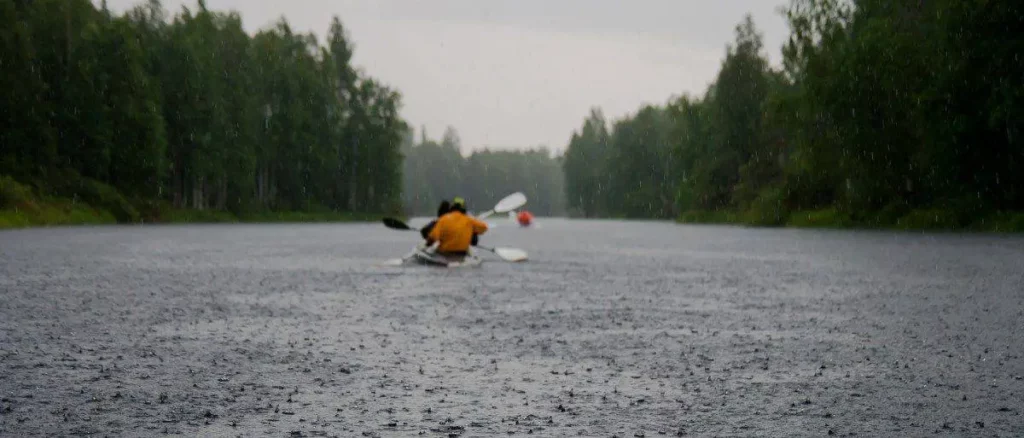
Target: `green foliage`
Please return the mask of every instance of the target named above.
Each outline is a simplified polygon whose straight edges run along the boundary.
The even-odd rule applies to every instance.
[[[986,228],[979,220],[1011,230],[1015,225],[1012,212],[993,219],[993,211],[1024,211],[1024,90],[1014,78],[1024,77],[1024,38],[1015,29],[1024,15],[1024,3],[991,2],[982,7],[970,0],[895,2],[880,0],[792,0],[785,12],[792,32],[783,49],[783,68],[772,70],[761,52],[761,39],[749,17],[736,28],[736,41],[728,47],[717,79],[701,98],[686,96],[669,101],[662,112],[668,121],[636,129],[639,114],[614,122],[609,148],[586,162],[566,160],[566,183],[571,203],[599,187],[609,187],[599,215],[659,217],[678,210],[687,221],[706,217],[705,211],[734,211],[741,222],[758,225],[852,226],[939,229]],[[569,145],[568,159],[588,144],[576,133]],[[654,206],[658,198],[672,198],[675,209],[637,207]],[[668,155],[651,154],[666,138],[672,144]],[[600,182],[587,178],[587,171],[598,171],[612,179]],[[665,183],[651,185],[647,175],[667,175]]]
[[[56,198],[39,198],[30,187],[16,182],[12,177],[0,175],[0,229],[9,228],[16,228],[39,225],[71,225],[111,223],[115,221],[114,216],[102,209],[96,209],[84,203],[66,199]]]
[[[978,231],[1007,232],[1024,232],[1024,213],[1018,212],[998,212],[985,217],[983,217],[972,223],[970,229]]]
[[[790,213],[787,205],[786,194],[784,189],[777,187],[770,187],[763,190],[761,193],[744,212],[743,217],[744,222],[752,225],[767,226],[780,226],[786,223]]]
[[[807,211],[799,211],[791,213],[785,225],[792,227],[819,228],[840,228],[854,226],[853,222],[848,216],[834,208],[828,208],[824,209]]]
[[[897,224],[899,228],[905,229],[944,230],[952,230],[961,227],[960,221],[955,212],[934,208],[932,209],[920,209],[914,210],[899,220]]]
[[[591,112],[580,131],[574,133],[564,155],[563,166],[565,177],[566,206],[584,217],[593,217],[610,214],[610,210],[606,202],[608,200],[611,180],[606,170],[609,153],[609,134],[607,124],[601,111],[595,108]]]
[[[741,222],[738,216],[735,212],[723,210],[716,211],[696,210],[691,210],[683,213],[676,219],[680,222],[684,223],[707,224],[732,224]]]
[[[905,203],[896,202],[892,202],[880,210],[863,212],[845,210],[845,216],[850,218],[851,221],[856,221],[865,226],[873,228],[899,226],[902,218],[911,213],[912,208]]]
[[[168,202],[174,209],[241,213],[308,209],[317,206],[336,212],[397,210],[401,200],[401,136],[407,128],[398,115],[401,95],[351,67],[352,47],[339,20],[335,19],[325,46],[320,46],[313,35],[296,34],[284,21],[251,37],[245,32],[239,15],[208,10],[204,1],[170,16],[153,0],[118,17],[86,0],[40,0],[29,2],[0,1],[0,114],[0,173],[33,183],[43,194],[85,202],[112,213],[119,221],[130,222],[156,216],[156,203]]]
[[[610,211],[628,218],[661,217],[668,218],[674,217],[674,191],[675,179],[672,175],[672,149],[668,135],[668,119],[663,109],[645,105],[635,116],[621,120],[614,125],[610,142],[609,159],[616,164],[607,167],[611,183],[606,191],[609,197],[604,203]]]
[[[27,186],[21,184],[17,182],[12,178],[4,175],[0,175],[0,208],[13,208],[26,203],[30,201],[32,197],[31,189]]]
[[[80,204],[78,205],[65,201],[35,204],[25,209],[0,209],[0,229],[39,226],[84,225],[91,225],[110,224],[115,222],[115,218],[108,213],[101,210],[97,210]]]
[[[119,222],[137,222],[140,217],[139,213],[131,203],[115,189],[111,186],[94,180],[83,180],[79,188],[76,192],[84,202],[110,212]]]

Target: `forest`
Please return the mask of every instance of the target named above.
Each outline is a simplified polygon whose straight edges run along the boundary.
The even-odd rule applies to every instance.
[[[897,2],[882,0],[792,0],[783,11],[792,31],[782,50],[782,66],[772,67],[766,58],[761,36],[749,16],[735,28],[735,41],[728,45],[718,75],[703,95],[673,96],[664,105],[648,105],[619,120],[608,121],[595,107],[572,137],[563,159],[567,207],[573,215],[588,217],[669,218],[695,222],[734,222],[758,225],[888,227],[1005,230],[1024,230],[1024,85],[1024,32],[1024,5],[1020,2],[980,2],[968,0]]]
[[[87,0],[0,1],[0,45],[2,66],[0,112],[6,115],[0,127],[0,225],[15,226],[35,223],[126,222],[150,221],[291,220],[370,218],[382,213],[433,214],[440,200],[460,196],[479,208],[517,190],[527,194],[533,212],[550,216],[565,212],[561,163],[544,148],[521,151],[477,151],[464,158],[455,128],[449,128],[440,143],[422,137],[416,144],[412,130],[399,115],[401,95],[352,65],[353,45],[339,19],[335,18],[325,41],[293,31],[285,20],[252,36],[245,33],[240,15],[209,10],[203,0],[170,16],[158,0],[150,0],[119,16]]]
[[[646,105],[618,120],[607,120],[599,107],[590,111],[560,157],[543,147],[520,151],[478,150],[466,155],[453,127],[437,141],[416,133],[400,116],[401,94],[352,64],[354,44],[336,16],[325,39],[293,31],[285,20],[249,35],[237,13],[210,11],[203,1],[170,14],[158,0],[149,0],[120,15],[88,0],[0,0],[0,172],[0,227],[58,223],[371,218],[383,213],[432,214],[439,200],[461,195],[480,211],[505,194],[523,190],[535,214],[739,223],[755,225],[889,227],[999,230],[1024,229],[1024,58],[1024,6],[1020,2],[836,0],[792,0],[782,9],[791,30],[776,67],[768,61],[760,34],[750,16],[737,25],[716,77],[703,94],[671,96],[661,105]]]
[[[401,210],[402,169],[401,142],[408,128],[399,115],[401,95],[352,65],[353,47],[341,22],[335,18],[325,41],[292,30],[284,20],[253,35],[246,34],[238,14],[210,11],[203,0],[170,16],[157,0],[150,0],[119,16],[87,0],[0,0],[0,143],[0,211],[7,211],[0,222],[78,222],[108,218],[122,222],[173,220],[176,213],[211,219],[219,214],[273,218],[272,212],[335,213],[334,219],[346,214],[391,212]]]
[[[403,204],[409,214],[433,216],[441,200],[449,200],[457,196],[464,198],[469,209],[475,211],[486,211],[504,196],[516,192],[523,192],[529,201],[525,208],[535,214],[546,216],[565,215],[564,180],[560,158],[544,147],[522,150],[476,150],[467,156],[463,153],[461,141],[456,130],[450,126],[444,133],[440,142],[430,140],[424,130],[419,140],[416,144],[410,131],[401,149],[405,158],[403,174],[404,179]]]

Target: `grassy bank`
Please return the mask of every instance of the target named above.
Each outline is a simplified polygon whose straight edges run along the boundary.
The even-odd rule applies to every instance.
[[[100,210],[63,200],[57,201],[41,201],[19,207],[0,209],[0,229],[36,226],[76,225],[103,224],[109,224],[116,223],[116,219],[108,212]]]
[[[16,228],[41,225],[67,225],[102,224],[115,223],[116,219],[111,213],[103,209],[98,209],[86,204],[67,199],[41,197],[36,195],[31,188],[15,181],[11,177],[0,176],[0,229],[7,228]]]
[[[379,220],[380,214],[331,212],[282,212],[270,211],[236,214],[226,211],[174,209],[168,203],[148,201],[129,201],[112,188],[98,183],[87,183],[80,192],[71,197],[41,195],[31,187],[0,175],[0,229],[40,226],[89,225],[125,223],[235,223],[350,222]]]
[[[992,212],[981,214],[966,214],[940,209],[923,209],[900,213],[885,211],[857,218],[833,208],[808,211],[799,211],[783,214],[761,215],[753,212],[717,211],[696,211],[684,213],[676,220],[681,223],[710,224],[733,224],[740,225],[803,228],[860,229],[880,229],[930,231],[1008,232],[1013,233],[1024,232],[1024,212]]]

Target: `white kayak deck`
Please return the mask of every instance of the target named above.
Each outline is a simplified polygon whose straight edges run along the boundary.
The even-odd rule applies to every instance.
[[[471,253],[465,256],[449,256],[436,253],[429,249],[424,249],[416,248],[413,259],[421,264],[442,267],[453,268],[479,266],[484,260]]]

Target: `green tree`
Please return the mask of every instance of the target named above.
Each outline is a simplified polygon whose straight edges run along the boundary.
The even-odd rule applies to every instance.
[[[609,158],[609,134],[607,124],[600,110],[594,107],[579,132],[574,132],[565,153],[563,163],[567,206],[585,217],[592,217],[607,214],[605,203],[610,187],[606,166]]]
[[[46,17],[34,12],[46,6],[40,2],[32,4],[12,1],[0,1],[0,60],[0,113],[5,114],[0,119],[0,174],[8,174],[24,181],[45,174],[58,165],[57,133],[49,120],[54,108],[46,76],[42,72],[39,52],[50,52],[54,48],[46,43],[54,38],[40,39],[33,22]]]
[[[712,149],[707,152],[713,159],[708,163],[711,167],[709,172],[712,183],[706,196],[712,207],[718,207],[742,204],[753,200],[749,190],[736,193],[735,188],[740,182],[742,170],[751,162],[755,165],[770,158],[764,151],[763,136],[763,122],[764,106],[769,90],[769,80],[767,62],[761,52],[763,44],[751,18],[748,14],[736,30],[735,44],[727,48],[727,53],[714,86],[714,97],[708,103],[714,125],[715,134]]]
[[[169,17],[158,0],[149,0],[117,17],[102,3],[99,9],[88,0],[42,0],[29,2],[0,0],[1,95],[0,109],[10,116],[0,122],[0,172],[34,183],[41,191],[119,206],[125,220],[138,216],[118,192],[147,205],[163,199],[180,208],[246,211],[265,209],[379,211],[397,209],[400,197],[402,156],[399,150],[405,126],[399,115],[401,96],[350,65],[352,50],[340,21],[335,18],[326,46],[321,46],[313,35],[295,34],[284,20],[252,37],[244,31],[240,15],[209,10],[204,0]]]

